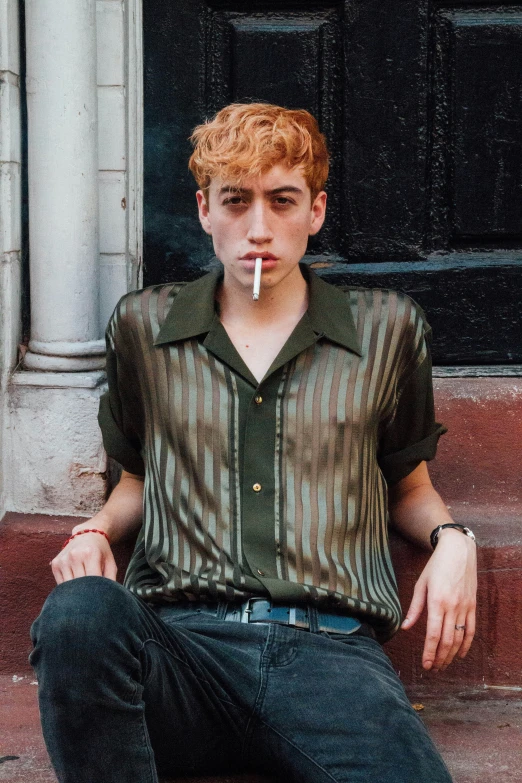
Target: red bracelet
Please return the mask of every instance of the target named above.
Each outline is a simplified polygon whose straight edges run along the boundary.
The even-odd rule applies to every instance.
[[[86,529],[79,531],[74,534],[67,539],[62,546],[62,550],[75,536],[85,533],[94,532],[99,533],[105,536],[110,546],[110,541],[108,536],[104,531],[97,529]]]

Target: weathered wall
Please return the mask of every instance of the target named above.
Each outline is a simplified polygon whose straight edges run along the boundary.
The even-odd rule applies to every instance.
[[[18,0],[0,0],[0,259],[0,521],[6,510],[67,514],[93,513],[103,501],[105,461],[95,415],[104,378],[98,373],[61,373],[17,371],[13,374],[20,335],[20,153],[18,69]],[[98,144],[99,260],[100,335],[118,299],[127,291],[140,285],[141,245],[142,114],[141,0],[96,0]],[[38,127],[33,126],[31,143],[38,144]],[[55,257],[67,263],[57,242]]]
[[[483,545],[489,545],[501,536],[504,544],[522,544],[522,409],[522,377],[484,377],[444,378],[438,377],[433,380],[438,419],[447,425],[450,431],[440,439],[437,458],[432,465],[431,474],[435,485],[454,514],[477,529]]]
[[[93,373],[53,373],[55,386],[37,385],[42,373],[28,373],[35,385],[28,385],[26,377],[22,386],[17,383],[19,375],[15,375],[10,385],[6,437],[9,449],[9,461],[6,472],[10,480],[7,495],[10,509],[20,512],[92,516],[102,506],[105,490],[106,456],[102,446],[97,420],[99,398],[105,387],[104,372]],[[78,386],[70,387],[72,374]]]
[[[141,23],[136,0],[96,0],[98,111],[99,184],[100,316],[104,328],[118,299],[127,291],[138,287],[141,267],[141,154],[141,58],[137,49],[136,36],[141,36],[141,31],[135,28]]]

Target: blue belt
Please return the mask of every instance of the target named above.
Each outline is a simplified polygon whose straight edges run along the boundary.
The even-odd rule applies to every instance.
[[[190,609],[197,613],[210,613],[223,620],[248,623],[265,623],[270,622],[292,626],[313,632],[324,631],[329,633],[346,634],[354,633],[375,638],[375,632],[369,624],[347,615],[321,612],[314,607],[292,604],[286,605],[274,604],[265,598],[251,598],[240,604],[221,601],[217,603],[186,601],[167,603],[170,607],[185,611]]]

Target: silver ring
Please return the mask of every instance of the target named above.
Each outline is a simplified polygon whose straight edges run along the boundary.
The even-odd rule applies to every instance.
[[[466,626],[464,625],[455,625],[455,630],[464,631],[466,630]]]

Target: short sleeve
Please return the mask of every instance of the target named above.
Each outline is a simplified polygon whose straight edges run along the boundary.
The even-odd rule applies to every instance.
[[[435,457],[438,441],[441,435],[447,432],[447,428],[435,420],[430,342],[430,331],[428,326],[422,337],[422,344],[417,352],[422,358],[413,371],[402,381],[393,417],[386,425],[379,438],[378,459],[379,466],[388,484],[393,485],[409,474],[424,460],[429,461]]]
[[[108,455],[114,459],[127,471],[136,475],[145,475],[144,463],[141,453],[141,440],[139,434],[142,430],[141,424],[142,418],[141,406],[138,402],[134,380],[126,373],[122,359],[115,348],[114,339],[114,331],[115,315],[113,315],[106,330],[106,368],[108,384],[108,390],[101,396],[98,415],[98,421],[102,434],[104,447]]]

